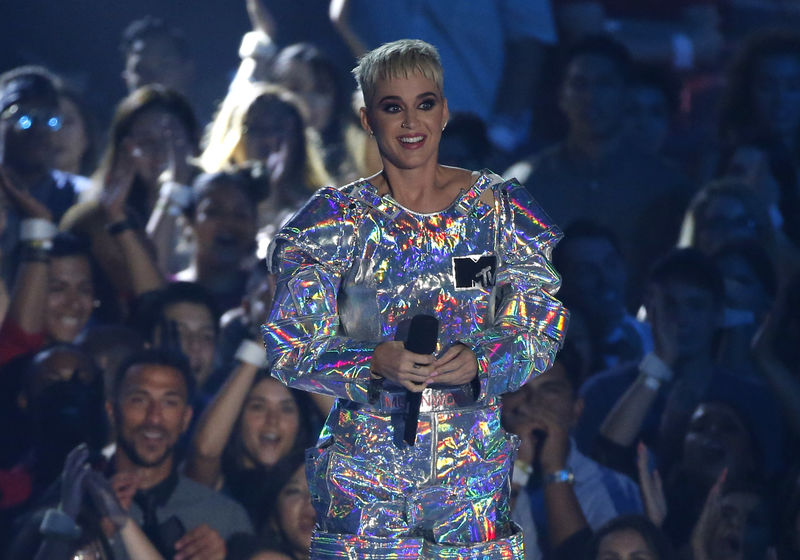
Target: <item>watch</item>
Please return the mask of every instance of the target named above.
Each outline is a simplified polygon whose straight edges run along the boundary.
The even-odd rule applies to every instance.
[[[561,483],[574,484],[575,480],[574,475],[571,469],[566,468],[547,474],[544,479],[544,484],[545,486],[556,483]]]

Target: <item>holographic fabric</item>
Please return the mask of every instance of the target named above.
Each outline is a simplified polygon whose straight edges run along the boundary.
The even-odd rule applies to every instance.
[[[521,185],[484,171],[475,183],[442,212],[419,214],[404,208],[388,195],[381,197],[374,186],[364,179],[341,188],[322,188],[280,231],[272,244],[271,268],[279,277],[270,319],[262,328],[273,375],[289,386],[338,397],[316,447],[308,451],[307,474],[319,522],[312,543],[312,558],[522,558],[522,538],[509,516],[510,475],[518,439],[501,428],[499,394],[514,390],[551,365],[565,332],[568,314],[555,297],[560,279],[549,263],[551,249],[562,235]],[[471,348],[478,359],[478,384],[462,388],[471,398],[454,398],[460,388],[428,388],[423,395],[415,445],[399,444],[394,432],[402,429],[402,414],[379,404],[392,401],[398,388],[388,384],[376,400],[369,370],[372,351],[379,343],[395,339],[396,330],[417,314],[435,315],[440,322],[437,356],[458,342]]]

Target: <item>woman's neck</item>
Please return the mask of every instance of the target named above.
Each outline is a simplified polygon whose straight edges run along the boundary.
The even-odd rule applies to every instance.
[[[401,205],[413,211],[423,213],[431,213],[439,211],[449,206],[462,190],[467,188],[471,182],[471,173],[465,170],[437,165],[429,166],[408,170],[385,165],[383,170],[371,179],[382,196],[388,194]]]

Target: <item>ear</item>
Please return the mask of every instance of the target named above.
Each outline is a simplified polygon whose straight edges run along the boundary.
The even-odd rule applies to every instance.
[[[114,411],[114,405],[112,401],[106,398],[105,405],[105,409],[110,425],[116,430],[116,423]]]
[[[190,426],[193,415],[193,407],[187,404],[186,408],[183,415],[183,419],[182,434],[186,432]]]
[[[368,134],[373,135],[373,131],[368,121],[367,111],[365,107],[361,107],[359,111],[361,126]]]
[[[577,397],[574,402],[572,408],[572,427],[574,427],[578,422],[583,412],[585,404],[585,401],[583,397]]]

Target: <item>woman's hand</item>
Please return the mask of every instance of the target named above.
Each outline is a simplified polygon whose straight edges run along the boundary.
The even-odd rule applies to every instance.
[[[449,349],[438,359],[433,364],[434,370],[431,376],[429,383],[434,383],[442,385],[457,386],[471,382],[477,374],[478,368],[477,358],[472,350],[463,344],[456,344]]]
[[[37,218],[52,221],[52,214],[49,209],[32,195],[26,191],[18,187],[11,177],[7,170],[0,166],[0,189],[3,190],[11,204],[16,207],[23,218]]]
[[[61,508],[64,513],[74,520],[76,520],[82,504],[84,493],[84,481],[87,475],[90,471],[90,466],[87,462],[89,455],[89,450],[87,444],[83,443],[76,447],[68,454],[62,471],[61,488]]]
[[[637,466],[639,482],[640,487],[645,509],[647,516],[656,526],[661,527],[667,514],[667,504],[660,475],[657,469],[650,472],[648,464],[648,451],[645,445],[640,442],[637,449]]]
[[[373,352],[371,369],[376,374],[400,385],[413,392],[421,392],[431,381],[434,370],[434,357],[430,355],[416,354],[405,349],[403,342],[397,341],[380,343]]]
[[[126,219],[125,206],[133,184],[135,175],[135,168],[131,156],[123,151],[109,171],[104,182],[104,188],[100,197],[100,204],[105,212],[109,224]]]

